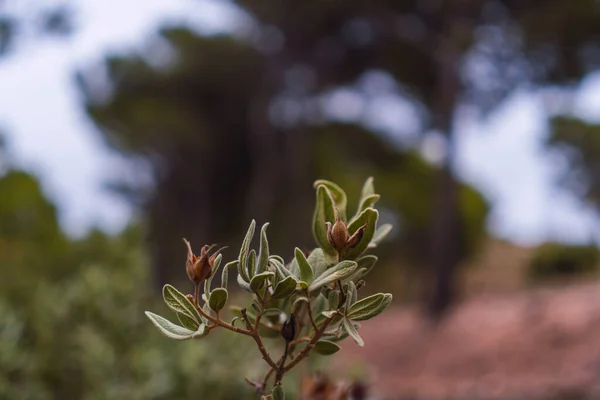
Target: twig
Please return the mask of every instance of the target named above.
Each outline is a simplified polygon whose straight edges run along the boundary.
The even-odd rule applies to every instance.
[[[312,338],[308,344],[303,348],[301,352],[284,367],[284,372],[287,372],[297,365],[301,361],[306,358],[312,349],[316,344],[316,343],[322,335],[325,330],[333,320],[333,317],[331,317],[326,319],[318,330],[314,334]]]
[[[252,325],[247,315],[246,309],[242,309],[241,312],[243,318],[248,328],[248,335],[252,337],[255,341],[262,355],[264,360],[268,363],[271,368],[276,369],[278,368],[277,364],[274,362],[268,353],[257,330],[256,329],[252,329]]]

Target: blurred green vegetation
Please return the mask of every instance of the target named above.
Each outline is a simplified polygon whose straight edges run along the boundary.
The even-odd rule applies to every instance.
[[[76,240],[68,239],[58,227],[55,208],[45,198],[35,177],[20,171],[9,171],[0,177],[0,192],[11,196],[0,196],[0,355],[0,399],[190,399],[194,398],[233,399],[253,398],[252,392],[240,378],[253,373],[256,360],[255,348],[241,344],[239,338],[222,331],[201,341],[173,343],[160,336],[144,316],[145,309],[161,309],[158,293],[151,289],[147,252],[142,245],[142,228],[132,226],[113,238],[95,230],[84,238]],[[172,267],[183,275],[184,268],[174,263]]]
[[[600,250],[594,245],[571,245],[556,243],[548,243],[537,248],[533,254],[528,266],[527,273],[530,280],[537,281],[542,281],[550,279],[559,279],[590,276],[592,274],[600,270]]]

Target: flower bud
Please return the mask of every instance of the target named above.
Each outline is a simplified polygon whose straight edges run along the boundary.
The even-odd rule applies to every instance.
[[[281,329],[281,335],[287,343],[291,341],[296,337],[295,317],[293,313],[292,313],[287,321],[284,322]]]
[[[340,254],[346,247],[346,243],[349,239],[349,235],[347,227],[345,223],[338,218],[331,227],[331,223],[327,222],[328,233],[328,241],[334,248]]]
[[[346,246],[348,248],[353,248],[359,244],[364,234],[364,232],[367,226],[367,224],[365,224],[359,228],[347,241]]]
[[[212,273],[212,269],[214,262],[214,260],[223,248],[219,249],[211,256],[209,256],[210,251],[216,246],[214,245],[209,246],[207,245],[203,246],[201,250],[200,256],[193,254],[189,241],[183,239],[188,249],[186,265],[186,271],[190,280],[197,284],[199,284],[210,277]]]

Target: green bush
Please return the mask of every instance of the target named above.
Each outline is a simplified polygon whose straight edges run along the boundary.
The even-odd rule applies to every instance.
[[[600,253],[597,247],[590,245],[575,246],[556,243],[550,243],[541,246],[536,250],[529,264],[528,271],[528,277],[534,280],[552,278],[563,278],[587,275],[598,270],[600,258]]]

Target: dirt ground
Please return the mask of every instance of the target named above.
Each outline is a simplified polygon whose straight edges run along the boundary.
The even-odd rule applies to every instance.
[[[369,377],[372,392],[377,398],[414,400],[461,399],[469,400],[600,399],[600,283],[594,283],[559,289],[548,289],[501,295],[480,294],[456,307],[439,326],[431,326],[421,316],[416,308],[393,308],[375,320],[363,322],[360,332],[367,344],[362,349],[349,340],[345,342],[337,362],[341,370],[348,370],[352,364],[364,365]]]

